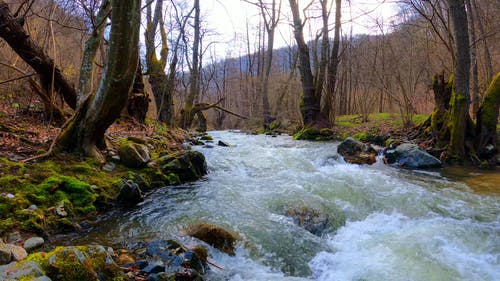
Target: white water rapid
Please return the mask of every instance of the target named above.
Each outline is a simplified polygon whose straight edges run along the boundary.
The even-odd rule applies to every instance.
[[[206,280],[363,280],[367,281],[388,280],[442,281],[447,280],[500,280],[500,194],[476,194],[464,183],[443,177],[438,171],[425,172],[401,170],[378,163],[371,166],[346,164],[336,153],[337,143],[320,143],[296,141],[287,136],[275,137],[226,132],[210,132],[215,140],[213,148],[194,147],[205,155],[210,173],[205,179],[177,187],[160,189],[152,194],[134,210],[110,221],[104,227],[89,235],[110,241],[135,241],[159,238],[176,238],[188,244],[200,243],[182,235],[181,229],[189,224],[203,222],[215,224],[237,232],[241,237],[235,256],[229,256],[210,247],[210,259],[224,269],[215,268],[207,275]],[[330,227],[319,237],[297,225],[292,218],[286,216],[286,211],[293,207],[314,209],[326,214],[330,220]],[[216,146],[218,139],[230,143],[231,147]]]

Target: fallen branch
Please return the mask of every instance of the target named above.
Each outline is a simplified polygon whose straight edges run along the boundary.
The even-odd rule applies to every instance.
[[[236,116],[243,119],[248,119],[247,117],[243,116],[228,110],[219,106],[215,106],[213,107],[229,114]]]

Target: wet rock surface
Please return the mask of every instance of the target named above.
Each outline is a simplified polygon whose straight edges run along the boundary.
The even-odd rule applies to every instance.
[[[356,164],[372,164],[376,162],[377,151],[370,145],[365,144],[350,137],[343,141],[338,145],[337,152],[344,157],[344,160],[349,163]]]
[[[405,143],[398,146],[394,149],[388,150],[384,153],[388,164],[392,164],[396,165],[400,167],[412,169],[433,168],[440,167],[442,164],[440,160],[426,152],[417,145],[408,143]]]
[[[201,224],[196,224],[190,226],[184,230],[187,235],[197,238],[216,248],[217,249],[230,255],[235,255],[235,244],[239,237],[234,233],[223,228],[212,224],[203,223]]]

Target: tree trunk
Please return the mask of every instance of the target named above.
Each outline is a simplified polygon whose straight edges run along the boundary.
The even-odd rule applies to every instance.
[[[110,39],[110,45],[105,70],[96,94],[91,96],[82,103],[82,107],[76,112],[73,120],[64,130],[57,144],[60,150],[80,151],[100,162],[105,162],[104,158],[97,148],[104,143],[104,134],[107,129],[119,116],[127,101],[129,93],[133,83],[138,61],[138,49],[141,0],[129,0],[127,1],[112,1],[112,21]]]
[[[191,126],[194,115],[191,112],[195,100],[199,94],[199,81],[200,77],[199,72],[199,55],[200,33],[200,0],[194,0],[194,9],[195,13],[194,20],[194,31],[192,60],[192,64],[190,76],[190,84],[189,93],[186,99],[182,118],[181,119],[181,127],[185,129],[189,128]]]
[[[145,92],[144,87],[142,69],[140,61],[139,62],[137,68],[133,85],[132,90],[129,95],[127,106],[127,112],[129,116],[133,118],[140,123],[144,123],[146,118],[150,100],[148,93]]]
[[[61,70],[57,67],[52,59],[36,43],[31,40],[29,35],[17,19],[12,16],[8,4],[0,0],[0,37],[4,39],[15,52],[29,65],[36,71],[39,76],[42,85],[49,94],[53,88],[57,93],[63,97],[65,102],[74,110],[76,107],[77,97],[76,92],[73,86],[64,75]]]
[[[500,102],[500,72],[495,76],[486,92],[477,114],[476,138],[477,142],[477,154],[482,158],[491,158],[498,151],[497,144],[497,127]]]
[[[470,55],[468,30],[464,27],[468,27],[465,5],[463,0],[448,0],[453,27],[456,57],[455,73],[454,80],[454,87],[451,99],[450,117],[451,133],[449,148],[449,155],[452,159],[463,160],[465,156],[465,137],[467,122],[470,117],[468,112],[470,101],[469,91]]]
[[[475,21],[474,14],[472,10],[471,0],[466,0],[466,5],[468,12],[467,14],[469,18],[469,26],[470,38],[472,42],[471,50],[470,55],[471,53],[472,67],[472,91],[471,95],[472,103],[472,112],[474,117],[476,115],[479,107],[479,91],[478,72],[477,47],[475,27]]]
[[[327,76],[327,82],[326,101],[323,108],[323,115],[328,119],[331,111],[334,106],[333,103],[336,86],[337,76],[339,61],[339,57],[340,39],[341,17],[341,0],[336,0],[335,23],[333,45],[330,56],[328,65]],[[382,97],[380,103],[382,108]]]
[[[108,0],[102,1],[102,2],[95,21],[93,23],[94,29],[92,32],[91,36],[86,42],[81,65],[78,88],[77,105],[78,106],[90,95],[94,92],[93,86],[94,82],[93,76],[94,70],[94,62],[98,49],[102,42],[107,19],[111,10],[111,5]]]
[[[298,2],[295,0],[289,0],[290,6],[292,11],[294,30],[294,36],[297,44],[299,55],[299,68],[302,86],[303,91],[300,104],[300,109],[304,126],[314,126],[320,118],[320,101],[314,87],[314,78],[311,69],[309,49],[304,39],[303,32],[303,24],[300,16]]]

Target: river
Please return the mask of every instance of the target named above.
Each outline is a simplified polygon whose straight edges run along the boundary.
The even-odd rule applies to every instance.
[[[398,169],[378,163],[371,166],[346,164],[336,153],[337,143],[321,143],[297,141],[288,136],[275,137],[229,132],[211,132],[216,144],[219,139],[229,143],[232,147],[194,147],[206,156],[209,172],[205,179],[185,185],[160,189],[149,195],[145,201],[131,211],[112,217],[88,234],[84,239],[109,244],[132,244],[138,241],[173,237],[191,246],[198,242],[182,234],[183,227],[195,223],[206,222],[222,226],[238,233],[241,238],[234,256],[229,256],[210,247],[210,259],[224,269],[213,268],[206,280],[400,280],[500,280],[500,198],[499,187],[489,187],[486,192],[478,192],[461,178],[448,175],[442,171],[411,171]],[[326,214],[330,219],[331,227],[319,237],[297,225],[285,211],[294,207],[309,207]]]

